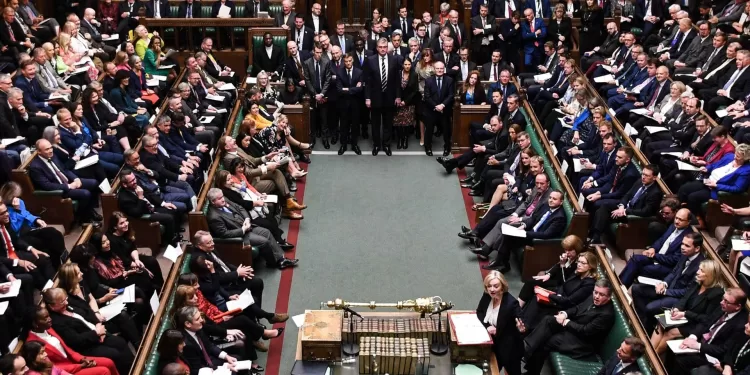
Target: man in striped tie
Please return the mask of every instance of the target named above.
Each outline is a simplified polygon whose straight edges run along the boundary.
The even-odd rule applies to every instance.
[[[365,104],[371,111],[371,115],[373,146],[372,155],[376,156],[382,148],[386,155],[391,156],[390,141],[396,107],[404,105],[401,101],[401,89],[399,72],[401,68],[399,61],[396,57],[387,54],[388,50],[388,40],[382,37],[377,43],[377,54],[368,58],[364,65],[365,97]]]

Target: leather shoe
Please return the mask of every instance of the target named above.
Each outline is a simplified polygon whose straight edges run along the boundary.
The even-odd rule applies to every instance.
[[[309,156],[303,154],[299,159],[299,162],[305,163],[310,165],[311,161],[309,157]]]
[[[283,251],[287,251],[292,249],[296,246],[290,243],[285,240],[281,241],[283,242],[278,242],[279,245]]]
[[[345,143],[344,144],[343,142],[338,151],[338,155],[343,155],[347,149],[347,147]]]
[[[466,165],[468,167],[473,167],[475,166],[475,162],[473,160]]]
[[[460,183],[469,184],[473,185],[473,177],[471,176],[469,176],[465,178],[460,180]]]
[[[338,137],[336,136],[332,136],[331,139],[330,143],[334,145],[337,144],[338,140]]]
[[[288,186],[290,191],[295,192],[297,191],[297,186],[295,181],[292,181],[290,185]]]
[[[299,261],[298,259],[283,258],[278,264],[278,269],[282,270],[287,268],[296,266]]]
[[[426,147],[425,152],[427,156],[433,156],[432,150],[431,149],[427,149]]]
[[[472,231],[471,228],[467,227],[462,225],[461,228],[462,233],[468,233]]]
[[[436,157],[436,161],[440,164],[444,166],[445,164],[446,159],[443,157]]]
[[[477,234],[471,231],[469,232],[458,233],[458,236],[461,238],[471,240],[469,239],[477,238]]]
[[[352,145],[352,149],[355,153],[355,154],[359,155],[363,154],[362,153],[359,147],[355,144],[356,145]]]
[[[481,192],[477,190],[471,190],[469,193],[470,196],[481,196],[483,195],[482,192]]]
[[[289,319],[289,315],[284,313],[278,314],[280,313],[275,313],[273,317],[267,320],[271,323],[279,323],[287,321]]]
[[[251,367],[250,371],[254,374],[258,374],[266,370],[265,369],[265,368],[259,365],[255,366],[257,367]]]
[[[372,154],[373,156],[377,156],[380,150],[380,148],[376,146],[374,148],[373,146]]]
[[[384,145],[383,148],[384,151],[387,156],[391,156],[392,154],[390,147],[390,145]]]
[[[288,211],[284,210],[283,212],[282,210],[282,218],[286,218],[290,220],[301,220],[304,218],[302,214],[292,211]]]
[[[444,149],[444,150],[442,155],[444,156],[448,156],[450,153],[450,149]]]
[[[327,138],[323,138],[322,141],[322,143],[325,149],[330,149],[330,144]]]
[[[253,344],[253,346],[257,351],[262,352],[266,352],[268,351],[268,347],[264,342],[260,341],[254,341]]]
[[[482,266],[482,269],[489,270],[497,270],[503,266],[496,262],[491,262],[487,264]]]

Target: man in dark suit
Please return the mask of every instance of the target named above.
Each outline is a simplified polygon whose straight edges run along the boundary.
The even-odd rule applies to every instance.
[[[201,44],[201,51],[205,53],[207,60],[204,69],[211,76],[223,82],[236,84],[238,79],[236,75],[232,75],[232,69],[215,57],[212,50],[213,46],[213,42],[211,38],[205,38]]]
[[[275,20],[275,26],[284,28],[286,30],[290,30],[294,29],[295,25],[295,20],[297,13],[292,10],[293,4],[291,0],[283,0],[282,3],[282,12],[276,15]]]
[[[489,56],[497,43],[495,35],[497,34],[497,27],[494,16],[489,14],[489,7],[486,3],[479,6],[479,14],[475,16],[471,19],[471,31],[473,55],[473,59],[477,64],[481,65],[489,60]]]
[[[677,303],[694,281],[700,263],[704,258],[702,253],[703,245],[703,237],[697,233],[687,233],[682,237],[681,248],[679,260],[666,277],[655,285],[642,283],[633,285],[631,291],[636,311],[647,332],[651,332],[657,323],[655,316],[672,307]]]
[[[118,372],[128,373],[134,361],[134,357],[125,339],[108,333],[103,323],[99,322],[98,318],[90,312],[76,307],[70,306],[68,302],[68,296],[64,289],[57,288],[50,288],[43,292],[43,299],[48,309],[53,328],[56,332],[70,348],[86,356],[110,358],[116,365]]]
[[[714,365],[709,363],[692,370],[691,374],[698,375],[719,375],[731,371],[732,374],[747,375],[750,371],[750,339],[750,326],[744,325],[744,337],[735,337],[736,340],[732,343],[731,347],[720,360],[720,370]]]
[[[52,18],[43,18],[30,0],[21,0],[19,6],[17,1],[15,2],[11,1],[10,6],[14,8],[22,21],[31,29],[32,33],[42,41],[47,42],[56,36],[60,27],[56,19]]]
[[[139,154],[142,164],[147,168],[159,176],[166,185],[173,184],[180,189],[188,191],[186,187],[191,187],[189,196],[194,196],[195,178],[191,169],[182,165],[178,162],[172,159],[166,151],[162,152],[159,149],[158,139],[150,135],[144,135],[142,142],[143,146]]]
[[[709,116],[716,117],[715,111],[720,107],[730,105],[736,100],[744,97],[748,89],[748,82],[750,82],[750,69],[747,67],[750,66],[750,52],[746,50],[741,50],[736,53],[736,68],[722,76],[717,83],[718,90],[713,90],[713,88],[709,88],[699,91],[697,97],[707,100],[704,109]]]
[[[699,93],[700,90],[710,88],[716,90],[718,89],[718,80],[722,78],[726,73],[735,71],[737,62],[736,63],[737,52],[743,49],[741,44],[737,42],[732,42],[727,46],[725,51],[726,57],[720,55],[714,59],[715,62],[718,58],[719,63],[710,70],[705,72],[696,70],[695,73],[698,78],[696,78],[685,76],[680,76],[676,78],[685,83],[693,89],[694,93]]]
[[[327,116],[329,110],[327,100],[330,90],[334,89],[331,85],[331,70],[330,61],[326,59],[322,59],[323,52],[321,47],[317,45],[313,48],[313,57],[303,62],[305,87],[313,100],[312,104],[311,121],[311,136],[313,144],[315,136],[318,135],[322,138],[322,142],[325,149],[330,149],[329,138],[336,129],[330,129]]]
[[[311,53],[299,49],[297,44],[294,40],[287,42],[287,49],[288,57],[285,61],[284,73],[287,77],[292,79],[297,85],[303,89],[307,89],[304,74],[303,63],[311,57]]]
[[[459,56],[454,52],[455,40],[450,37],[444,37],[442,44],[442,50],[436,51],[433,54],[435,62],[443,62],[445,66],[445,73],[454,80],[458,79],[460,75],[459,64]]]
[[[444,26],[448,28],[450,32],[449,36],[453,39],[458,47],[464,46],[468,45],[468,43],[470,36],[467,34],[465,25],[459,21],[459,13],[455,10],[451,10],[449,13],[449,20]]]
[[[438,157],[437,160],[445,169],[449,175],[455,168],[462,169],[477,157],[481,158],[485,155],[494,155],[503,151],[507,146],[507,137],[503,139],[501,132],[503,125],[499,116],[492,115],[489,122],[490,127],[488,130],[482,129],[489,133],[493,137],[480,143],[473,143],[473,148],[467,151],[458,157],[452,158]],[[493,94],[496,96],[500,94]]]
[[[344,69],[337,75],[336,82],[336,89],[338,92],[338,99],[337,103],[340,115],[340,122],[339,137],[341,141],[341,145],[338,154],[341,155],[347,150],[347,144],[351,144],[352,149],[357,155],[361,155],[361,151],[357,144],[359,135],[360,113],[360,108],[364,89],[362,86],[363,72],[354,66],[354,58],[351,54],[344,56]]]
[[[627,122],[631,110],[637,108],[652,108],[662,101],[670,92],[671,82],[669,79],[669,69],[665,66],[659,66],[656,70],[655,79],[648,83],[636,96],[635,101],[626,100],[622,105],[615,109],[616,116],[623,123]]]
[[[591,51],[582,51],[581,62],[582,71],[586,72],[593,64],[599,61],[603,61],[605,58],[609,58],[620,46],[620,35],[616,22],[611,22],[606,25],[607,34],[602,44],[596,47]]]
[[[464,82],[468,79],[468,75],[473,71],[477,70],[477,65],[472,61],[470,61],[470,49],[465,47],[459,48],[459,65],[458,63],[459,70],[457,76],[454,78],[460,82]],[[482,84],[479,81],[478,84]]]
[[[134,1],[129,0],[120,2],[118,8],[118,12],[120,15],[120,22],[118,25],[117,30],[121,41],[126,39],[129,30],[133,30],[138,24],[139,9],[146,6],[145,4]]]
[[[613,285],[606,279],[601,279],[596,282],[593,295],[582,303],[570,309],[560,312],[554,316],[546,316],[525,339],[526,349],[525,354],[527,375],[539,375],[549,352],[555,351],[577,359],[585,358],[596,353],[606,338],[615,322],[615,313],[611,298]],[[526,331],[525,325],[520,320],[516,326],[522,333]]]
[[[515,84],[511,83],[512,67],[507,69],[501,69],[499,75],[499,80],[491,84],[488,91],[490,92],[499,91],[502,95],[503,101],[507,103],[508,99],[513,95],[517,94],[517,89]],[[519,124],[525,129],[525,122]],[[502,62],[499,64],[502,66]],[[494,71],[492,73],[494,76]]]
[[[645,353],[646,349],[645,345],[640,338],[634,336],[630,336],[625,338],[616,352],[605,364],[596,375],[624,375],[633,373],[639,371],[638,359]]]
[[[281,74],[284,67],[284,51],[273,43],[273,38],[271,32],[266,32],[263,36],[263,45],[254,49],[253,56],[253,70],[252,75],[256,76],[259,72],[264,71],[273,77],[279,77]]]
[[[320,33],[324,32],[329,33],[330,29],[328,24],[327,19],[322,13],[322,7],[320,3],[314,2],[311,7],[311,13],[306,17],[304,22],[305,26],[313,31],[314,35],[322,34]]]
[[[312,29],[304,25],[304,16],[300,14],[296,14],[294,23],[295,27],[290,31],[291,39],[297,43],[299,49],[305,51],[312,52],[314,41],[314,37],[315,35]]]
[[[178,310],[175,317],[177,327],[182,331],[184,338],[184,347],[182,352],[182,356],[190,369],[194,369],[209,368],[214,369],[220,367],[225,363],[231,365],[238,361],[237,359],[221,349],[212,342],[208,334],[204,332],[203,327],[205,322],[203,316],[196,306],[185,306]]]
[[[414,35],[413,24],[413,19],[408,16],[408,8],[406,3],[402,3],[398,9],[398,15],[393,18],[393,30],[398,29],[402,31],[402,35],[406,38]]]
[[[78,201],[78,208],[76,216],[81,222],[99,221],[103,218],[93,210],[98,204],[99,189],[96,180],[78,177],[64,166],[54,155],[52,145],[46,139],[41,139],[36,142],[38,156],[33,159],[29,166],[29,170],[32,182],[37,189],[45,191],[63,191],[63,197]]]
[[[541,111],[548,102],[562,98],[567,90],[569,85],[569,77],[574,72],[575,66],[574,60],[568,60],[566,56],[560,56],[559,61],[560,69],[556,69],[554,75],[542,85],[529,87],[528,92],[528,97],[533,99],[531,100],[533,107],[537,113],[541,113]],[[533,93],[531,89],[535,89]]]
[[[625,195],[616,204],[612,203],[602,204],[594,215],[589,233],[589,237],[592,243],[601,243],[601,236],[609,231],[609,227],[611,222],[627,223],[629,216],[633,216],[647,218],[655,215],[658,211],[660,202],[663,195],[659,187],[655,182],[659,172],[658,167],[651,165],[647,165],[642,169],[640,182],[635,183]]]
[[[373,52],[364,48],[365,46],[363,39],[356,39],[354,42],[354,49],[351,53],[353,57],[353,66],[358,69],[363,70],[366,62],[369,57],[373,55]]]
[[[208,193],[208,198],[210,205],[207,214],[207,218],[211,234],[217,238],[225,239],[232,238],[242,238],[246,251],[250,251],[251,247],[255,246],[260,249],[260,253],[264,258],[268,267],[276,267],[281,270],[290,267],[296,266],[298,259],[286,258],[282,249],[274,239],[269,230],[253,224],[247,211],[240,206],[230,201],[225,200],[222,191],[217,188],[211,188]]]
[[[177,18],[200,18],[202,17],[200,9],[201,9],[201,5],[199,1],[190,0],[186,0],[186,1],[180,4],[178,10]]]
[[[438,38],[441,30],[441,25],[435,24],[437,23],[432,22],[432,14],[427,10],[422,13],[422,24],[424,24],[426,28],[425,33],[427,40],[425,41],[426,45],[430,45],[433,40]]]
[[[387,156],[391,156],[390,142],[396,106],[401,106],[401,80],[399,74],[401,68],[397,58],[387,55],[388,42],[384,37],[377,41],[377,54],[368,58],[364,66],[365,104],[371,111],[371,115],[373,142],[373,156],[377,155],[382,147]]]
[[[726,60],[727,38],[725,34],[719,34],[711,36],[709,33],[710,42],[708,46],[704,46],[705,42],[700,43],[703,52],[697,57],[692,54],[688,54],[686,60],[683,61],[686,66],[675,66],[675,79],[687,84],[703,74],[699,72],[708,72],[720,65]],[[684,75],[696,75],[694,77]]]
[[[522,48],[521,27],[521,17],[519,11],[513,11],[511,18],[502,19],[499,23],[498,28],[498,46],[508,63],[515,67],[519,67],[521,65],[519,52]],[[500,18],[496,13],[496,17]],[[497,1],[496,4],[501,2]]]
[[[121,171],[120,176],[122,185],[117,194],[118,203],[119,209],[132,218],[141,218],[148,214],[147,220],[157,222],[164,227],[164,244],[174,244],[179,242],[183,238],[178,230],[181,224],[185,210],[181,210],[172,203],[164,201],[160,194],[145,192],[143,188],[138,185],[137,179],[131,170],[128,169]]]
[[[434,65],[435,71],[435,75],[426,79],[423,99],[425,108],[423,113],[425,116],[425,129],[424,144],[425,152],[428,156],[432,156],[432,147],[433,129],[435,125],[442,130],[444,142],[444,146],[443,157],[447,156],[450,152],[451,146],[452,122],[451,120],[455,89],[453,79],[445,74],[445,64],[439,60]],[[448,45],[450,41],[446,41],[444,46]]]
[[[497,258],[482,268],[493,270],[499,269],[501,273],[505,273],[509,272],[511,268],[509,263],[512,250],[520,246],[531,244],[534,239],[548,239],[560,237],[564,232],[567,222],[565,212],[561,208],[563,200],[563,195],[561,191],[557,190],[552,190],[546,203],[541,205],[539,209],[534,212],[532,216],[513,225],[518,227],[526,232],[526,237],[524,238],[503,234],[499,235],[494,243],[484,243],[480,248],[470,249],[473,253],[478,255],[482,258],[487,259],[492,251],[498,250]]]
[[[484,120],[482,123],[476,122],[471,122],[469,134],[471,145],[476,145],[483,141],[496,137],[497,133],[492,132],[491,118],[497,116],[500,124],[497,129],[497,132],[501,132],[503,127],[502,119],[505,115],[507,111],[507,107],[504,102],[503,95],[501,91],[496,90],[491,92],[491,103],[490,108],[486,115]],[[508,140],[506,137],[503,141],[502,137],[496,149],[501,150],[507,149]]]
[[[392,50],[391,50],[390,54],[395,56],[399,56],[401,63],[407,57],[409,52],[409,48],[403,45],[402,44],[402,35],[399,30],[395,33],[391,35],[391,46]]]
[[[170,11],[168,2],[163,0],[150,0],[146,5],[146,13],[147,17],[152,18],[170,18]]]
[[[269,12],[269,4],[268,0],[251,0],[253,1],[248,1],[245,7],[245,17],[250,18],[259,18],[259,12]]]
[[[637,0],[635,10],[635,15],[632,20],[641,25],[643,31],[642,40],[644,40],[651,34],[654,29],[658,30],[664,19],[664,14],[665,7],[663,2],[659,1]],[[648,10],[646,7],[648,4]]]
[[[24,93],[24,105],[28,108],[37,108],[41,111],[48,113],[53,113],[52,105],[60,105],[60,102],[56,100],[49,100],[50,93],[45,92],[38,80],[36,64],[33,60],[26,60],[21,63],[20,69],[21,74],[16,76],[14,83],[15,87],[21,89]]]
[[[447,27],[442,27],[437,35],[436,34],[430,42],[429,45],[435,55],[443,51],[443,41],[447,38],[451,38],[451,30]]]
[[[677,69],[689,70],[693,70],[699,65],[703,64],[708,58],[713,51],[711,31],[710,23],[700,21],[702,22],[698,22],[698,34],[691,42],[678,59],[671,58],[667,61],[667,65],[677,73]]]
[[[490,13],[497,18],[502,19],[510,19],[514,12],[519,12],[525,9],[525,5],[519,0],[497,0],[487,5],[494,5],[489,7]]]
[[[595,212],[601,207],[612,203],[617,204],[622,197],[630,190],[634,183],[638,180],[639,174],[636,167],[631,162],[633,155],[633,150],[629,147],[625,146],[620,148],[617,152],[615,158],[615,166],[605,180],[605,184],[599,187],[582,190],[581,193],[586,199],[583,207],[590,212]]]
[[[345,55],[350,54],[354,52],[354,39],[352,36],[345,34],[345,28],[346,24],[342,20],[338,20],[336,26],[336,34],[330,37],[331,43],[333,45],[338,46],[342,49],[342,53]],[[362,69],[359,66],[358,69]]]
[[[523,42],[524,62],[525,66],[538,66],[542,56],[544,40],[546,39],[547,30],[543,19],[535,17],[534,12],[532,9],[527,8],[524,12],[524,16],[527,22],[521,22],[521,35]]]

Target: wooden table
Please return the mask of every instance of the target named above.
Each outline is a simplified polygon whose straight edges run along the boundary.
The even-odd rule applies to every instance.
[[[430,355],[430,366],[429,375],[453,375],[453,365],[450,361],[450,352],[442,356]],[[407,319],[420,317],[420,314],[416,312],[359,312],[363,317],[368,318],[394,319],[399,318]],[[356,362],[332,366],[332,375],[353,375],[358,374],[359,364]],[[489,358],[490,370],[490,375],[500,375],[500,371],[494,354]],[[298,331],[295,360],[302,360],[301,343],[302,334]]]

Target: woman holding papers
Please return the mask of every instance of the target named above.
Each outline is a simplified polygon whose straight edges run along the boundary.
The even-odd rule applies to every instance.
[[[140,345],[143,333],[142,328],[138,326],[128,313],[124,311],[109,320],[106,319],[99,310],[97,302],[88,287],[83,281],[83,274],[76,263],[65,263],[58,269],[58,287],[66,291],[68,296],[67,299],[68,305],[77,307],[82,310],[89,310],[96,315],[99,322],[103,323],[109,332],[118,333],[136,348]],[[105,287],[100,285],[100,288],[108,289]]]
[[[75,52],[71,44],[72,42],[71,34],[62,31],[58,36],[58,55],[67,66],[74,66],[85,59],[89,59],[84,65],[88,67],[87,73],[90,80],[96,80],[98,76],[98,72],[90,58],[84,54]]]
[[[160,292],[164,282],[162,272],[158,262],[154,256],[150,256],[138,253],[135,243],[135,233],[129,226],[129,221],[126,215],[119,211],[114,211],[110,219],[108,231],[106,236],[111,243],[112,252],[120,257],[123,261],[126,268],[133,269],[138,269],[142,272],[148,274],[153,288],[146,288]],[[92,236],[94,248],[98,248],[94,239],[97,235]],[[103,247],[103,234],[101,237]]]
[[[104,169],[110,179],[114,179],[122,166],[124,160],[120,144],[116,142],[116,138],[105,133],[99,136],[95,130],[88,125],[83,115],[83,109],[81,103],[66,103],[64,107],[58,111],[56,116],[59,121],[58,128],[62,146],[71,155],[78,156],[82,159],[95,156],[99,159],[97,163]]]
[[[569,78],[571,83],[562,98],[558,100],[548,101],[539,113],[542,113],[538,118],[544,121],[544,128],[549,136],[553,136],[552,132],[555,128],[555,136],[559,137],[563,129],[559,119],[567,115],[576,117],[583,109],[581,104],[586,91],[580,91],[585,87],[586,79],[576,73],[572,73]]]
[[[497,271],[490,271],[484,279],[484,292],[476,309],[477,317],[487,329],[493,340],[493,351],[497,360],[499,370],[505,368],[507,375],[521,375],[521,359],[523,355],[524,344],[521,335],[516,326],[521,316],[521,310],[517,300],[510,294],[508,284],[503,275]]]
[[[677,81],[672,83],[670,87],[670,94],[667,96],[651,110],[647,110],[645,116],[631,111],[629,120],[635,130],[640,132],[644,130],[646,126],[655,126],[660,127],[666,125],[664,121],[668,114],[673,113],[680,113],[682,105],[681,100],[681,96],[686,90],[685,84]],[[645,138],[644,134],[639,138]]]
[[[153,108],[159,101],[159,97],[154,90],[150,89],[147,83],[147,74],[143,68],[143,64],[140,57],[134,55],[130,57],[128,64],[131,68],[130,75],[130,83],[128,90],[131,95],[134,99],[141,98],[146,104],[146,109]]]
[[[545,289],[552,290],[556,289],[566,281],[575,277],[575,274],[578,267],[577,262],[578,256],[584,248],[584,243],[580,238],[574,235],[569,235],[562,240],[561,245],[563,249],[563,253],[560,257],[560,261],[549,269],[533,277],[533,281],[525,282],[519,294],[519,303],[523,308],[527,301],[535,300],[535,294],[534,290],[537,286]]]
[[[171,65],[173,63],[162,50],[164,44],[162,40],[159,36],[152,37],[147,49],[144,54],[143,61],[144,68],[147,74],[153,75],[166,76],[168,81],[174,80],[176,76],[175,68],[162,68],[161,65]]]
[[[724,155],[719,161],[700,168],[702,174],[699,180],[690,182],[682,186],[677,193],[681,202],[686,204],[692,213],[697,216],[702,216],[702,204],[710,199],[717,200],[719,192],[724,192],[732,194],[743,194],[750,186],[750,165],[748,161],[750,157],[750,145],[741,144],[736,147],[735,153]]]
[[[700,264],[695,277],[695,282],[689,288],[685,294],[673,308],[664,312],[665,319],[658,318],[659,322],[651,337],[651,343],[658,354],[665,353],[668,348],[667,341],[683,337],[687,337],[700,325],[711,325],[711,318],[721,309],[720,305],[724,292],[719,264],[713,260],[703,260]],[[666,321],[666,315],[673,321],[688,321],[683,323],[677,323]]]
[[[105,103],[101,101],[101,97],[96,88],[88,87],[83,91],[81,104],[83,109],[83,115],[87,123],[96,131],[100,132],[104,136],[114,136],[123,151],[123,152],[131,148],[127,130],[127,126],[135,126],[135,121],[121,114],[111,112]]]
[[[124,113],[135,117],[137,125],[142,128],[149,124],[148,112],[145,107],[140,107],[127,92],[130,81],[130,71],[119,70],[115,75],[115,87],[110,91],[109,96],[111,104],[115,107],[115,109]]]
[[[115,289],[119,289],[127,287],[134,284],[136,288],[135,294],[137,299],[144,300],[152,295],[154,291],[153,285],[151,286],[148,274],[144,272],[139,272],[139,268],[127,268],[122,258],[111,250],[110,242],[106,235],[99,233],[95,233],[92,237],[89,243],[89,247],[85,252],[95,255],[92,266],[102,284]]]
[[[594,290],[594,286],[599,276],[597,272],[598,260],[595,254],[591,252],[583,252],[577,258],[575,275],[567,280],[562,284],[552,291],[536,288],[535,290],[536,298],[531,298],[524,306],[523,311],[524,323],[528,331],[532,330],[541,320],[544,316],[556,314],[559,311],[573,307],[587,299]]]

